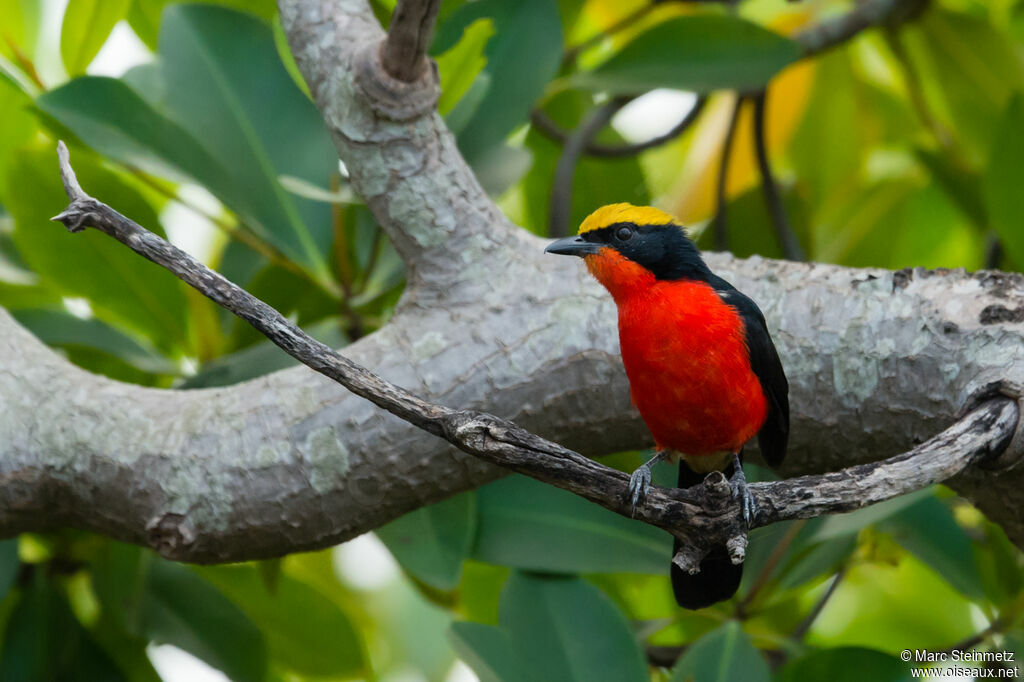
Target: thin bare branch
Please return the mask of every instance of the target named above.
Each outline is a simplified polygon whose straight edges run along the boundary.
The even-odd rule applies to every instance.
[[[720,251],[727,250],[729,245],[727,218],[727,200],[726,196],[728,173],[738,121],[744,99],[743,95],[737,95],[733,108],[721,151],[716,190],[716,213],[712,223],[712,232],[714,248]]]
[[[91,226],[123,243],[137,253],[158,264],[249,323],[296,359],[387,411],[481,459],[560,487],[616,512],[658,526],[684,541],[682,553],[698,555],[708,547],[746,534],[740,511],[720,474],[710,474],[702,487],[684,490],[653,487],[644,505],[634,510],[628,498],[628,476],[488,413],[453,409],[424,401],[314,340],[278,312],[153,233],[84,193],[77,183],[63,143],[58,146],[62,177],[71,202],[56,219],[74,233]],[[1008,448],[1018,423],[1017,401],[994,393],[978,400],[974,409],[947,429],[909,452],[882,461],[859,465],[836,472],[749,486],[755,502],[752,528],[788,519],[806,518],[864,507],[950,478],[973,464],[986,465],[998,459],[1006,467],[1016,463],[1021,447]],[[164,548],[166,556],[185,560],[194,536]]]
[[[793,38],[804,49],[804,56],[812,56],[839,45],[849,40],[865,29],[884,24],[895,24],[909,19],[928,4],[928,0],[865,0],[843,15],[813,25],[797,33]]]
[[[622,108],[629,99],[623,98],[615,98],[597,107],[581,125],[568,138],[557,163],[553,179],[549,213],[549,236],[559,237],[568,235],[572,201],[573,182],[577,164],[584,149],[610,121],[616,112]]]
[[[754,106],[754,137],[757,160],[762,180],[762,189],[773,227],[785,257],[790,260],[803,261],[806,257],[794,233],[772,172],[766,144],[766,123],[765,119],[766,91],[753,96]]]
[[[399,0],[394,11],[382,51],[382,64],[389,75],[403,82],[412,82],[419,78],[427,67],[427,53],[441,2],[440,0]]]
[[[697,119],[707,102],[706,96],[700,96],[691,108],[678,123],[665,133],[638,143],[610,145],[591,141],[583,149],[584,155],[600,158],[619,158],[633,156],[642,152],[662,145],[682,135]],[[536,109],[531,112],[531,122],[536,130],[550,139],[565,144],[571,134],[564,130],[541,109]]]

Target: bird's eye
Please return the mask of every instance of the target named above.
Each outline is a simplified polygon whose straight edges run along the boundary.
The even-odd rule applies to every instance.
[[[621,241],[626,241],[630,239],[633,235],[634,231],[631,227],[627,226],[622,226],[617,229],[615,233],[616,238]]]

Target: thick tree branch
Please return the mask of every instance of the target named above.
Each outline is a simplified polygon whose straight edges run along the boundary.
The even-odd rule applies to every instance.
[[[747,533],[727,482],[721,474],[709,476],[702,488],[683,490],[654,487],[645,503],[633,509],[628,500],[628,477],[494,415],[428,403],[374,374],[313,339],[279,313],[166,241],[84,193],[70,166],[67,149],[59,143],[60,171],[71,204],[55,218],[75,233],[91,225],[168,270],[256,328],[293,357],[378,406],[474,456],[570,491],[620,514],[631,516],[662,528],[686,542],[674,560],[685,569],[695,571],[707,547],[727,542],[736,561],[743,560]],[[756,503],[752,527],[762,526],[779,521],[852,510],[948,479],[973,464],[990,465],[999,457],[1001,467],[1016,464],[1023,448],[1015,442],[1010,462],[1004,454],[1018,425],[1018,402],[1004,397],[979,396],[979,406],[954,425],[906,454],[832,473],[751,486]],[[164,543],[164,552],[176,558],[192,558],[187,551],[195,538],[178,535],[175,543]]]

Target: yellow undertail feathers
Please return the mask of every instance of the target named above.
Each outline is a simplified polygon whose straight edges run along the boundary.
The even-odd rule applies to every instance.
[[[626,222],[638,225],[677,225],[681,224],[671,215],[658,209],[647,206],[637,206],[627,203],[617,203],[601,207],[588,216],[582,223],[579,229],[579,234],[604,228],[614,224]]]

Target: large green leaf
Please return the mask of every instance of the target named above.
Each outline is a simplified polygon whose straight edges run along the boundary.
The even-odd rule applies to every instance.
[[[185,566],[155,559],[149,573],[146,593],[142,606],[141,620],[143,632],[157,642],[172,644],[190,653],[223,672],[236,682],[264,682],[267,666],[267,653],[263,635],[243,611],[211,584]]]
[[[526,665],[514,647],[508,631],[498,627],[471,622],[456,622],[450,627],[449,636],[453,647],[460,658],[470,666],[482,682],[526,682],[531,679],[526,671]]]
[[[1018,93],[1012,98],[996,128],[983,184],[985,204],[991,223],[1007,253],[1017,268],[1024,269],[1024,193],[1020,189],[1024,184],[1024,133],[1024,96]]]
[[[64,597],[47,578],[44,571],[37,567],[32,584],[23,593],[7,623],[2,648],[4,654],[0,659],[0,682],[62,682],[66,680],[87,680],[99,682],[119,682],[126,679],[111,660],[95,643],[75,617]]]
[[[513,645],[526,666],[531,678],[539,682],[627,682],[648,680],[647,667],[633,633],[620,610],[598,589],[579,578],[559,578],[513,573],[501,594],[500,624],[510,634]]]
[[[105,42],[114,26],[124,17],[133,0],[70,0],[65,13],[61,33],[61,55],[68,73],[74,76],[83,73]]]
[[[143,259],[118,242],[93,229],[74,236],[49,219],[68,204],[56,167],[54,150],[43,149],[20,152],[14,156],[9,181],[7,206],[15,220],[14,241],[20,253],[45,284],[71,297],[86,297],[95,310],[103,312],[104,317],[140,332],[161,349],[180,351],[188,342],[185,300],[181,285],[173,276]],[[98,166],[85,155],[80,153],[75,156],[75,170],[84,189],[151,230],[160,231],[156,214],[142,196],[115,174]]]
[[[867,679],[873,682],[902,682],[913,679],[908,665],[895,656],[871,649],[854,647],[838,647],[815,651],[787,663],[775,678],[777,682],[804,682],[810,680],[827,680],[831,682],[860,682]]]
[[[570,85],[593,90],[617,93],[639,93],[658,87],[703,92],[721,89],[752,90],[763,88],[778,71],[798,58],[802,52],[795,42],[750,22],[734,16],[708,14],[679,17],[661,23],[639,35],[616,54],[592,70],[575,74],[567,79]]]
[[[191,179],[204,185],[231,204],[237,199],[236,182],[222,165],[208,153],[188,131],[155,109],[125,82],[114,78],[85,76],[76,79],[39,97],[36,102],[40,108],[108,157],[152,173],[178,180]]]
[[[667,572],[671,559],[671,537],[659,529],[618,515],[570,493],[519,475],[512,475],[478,489],[477,505],[478,513],[477,534],[472,556],[477,560],[525,569],[558,572],[626,572],[662,574]]]
[[[198,573],[232,599],[264,632],[273,661],[303,675],[318,676],[357,676],[366,674],[368,666],[360,636],[348,616],[335,602],[315,588],[286,574],[280,575],[274,592],[270,593],[255,566],[221,566],[197,568]]]
[[[317,109],[297,88],[279,59],[270,27],[254,17],[209,4],[167,7],[161,31],[160,68],[145,70],[147,78],[162,77],[162,86],[135,90],[113,79],[80,78],[38,99],[43,110],[103,154],[127,164],[175,178],[189,178],[207,187],[259,234],[309,271],[329,289],[332,281],[326,263],[331,237],[330,209],[326,204],[290,194],[280,185],[279,176],[294,176],[317,186],[328,186],[331,174],[337,172],[337,159]],[[145,101],[138,92],[153,92],[162,98],[159,103]]]
[[[473,540],[476,522],[476,495],[471,491],[413,511],[377,529],[376,533],[396,558],[404,569],[421,581],[439,590],[452,590],[458,585],[464,560],[468,557]]]
[[[732,682],[738,680],[746,682],[766,682],[771,679],[768,666],[738,622],[730,621],[705,635],[689,646],[672,673],[671,682]]]
[[[325,261],[331,238],[330,210],[326,204],[292,196],[280,186],[278,175],[294,176],[326,188],[331,174],[337,171],[337,159],[319,111],[296,87],[278,56],[271,27],[249,15],[211,5],[173,5],[164,11],[159,50],[167,88],[167,106],[171,115],[186,127],[223,166],[231,169],[239,190],[238,209],[257,229],[277,243],[291,257],[311,268],[321,279],[330,280]]]
[[[466,159],[475,166],[496,149],[513,129],[527,120],[528,112],[556,72],[562,56],[562,33],[557,5],[547,0],[482,0],[460,6],[441,27],[432,48],[445,50],[454,45],[464,28],[480,18],[488,17],[493,20],[495,35],[488,41],[484,52],[487,62],[483,71],[491,85],[483,96],[458,136],[459,147]]]

